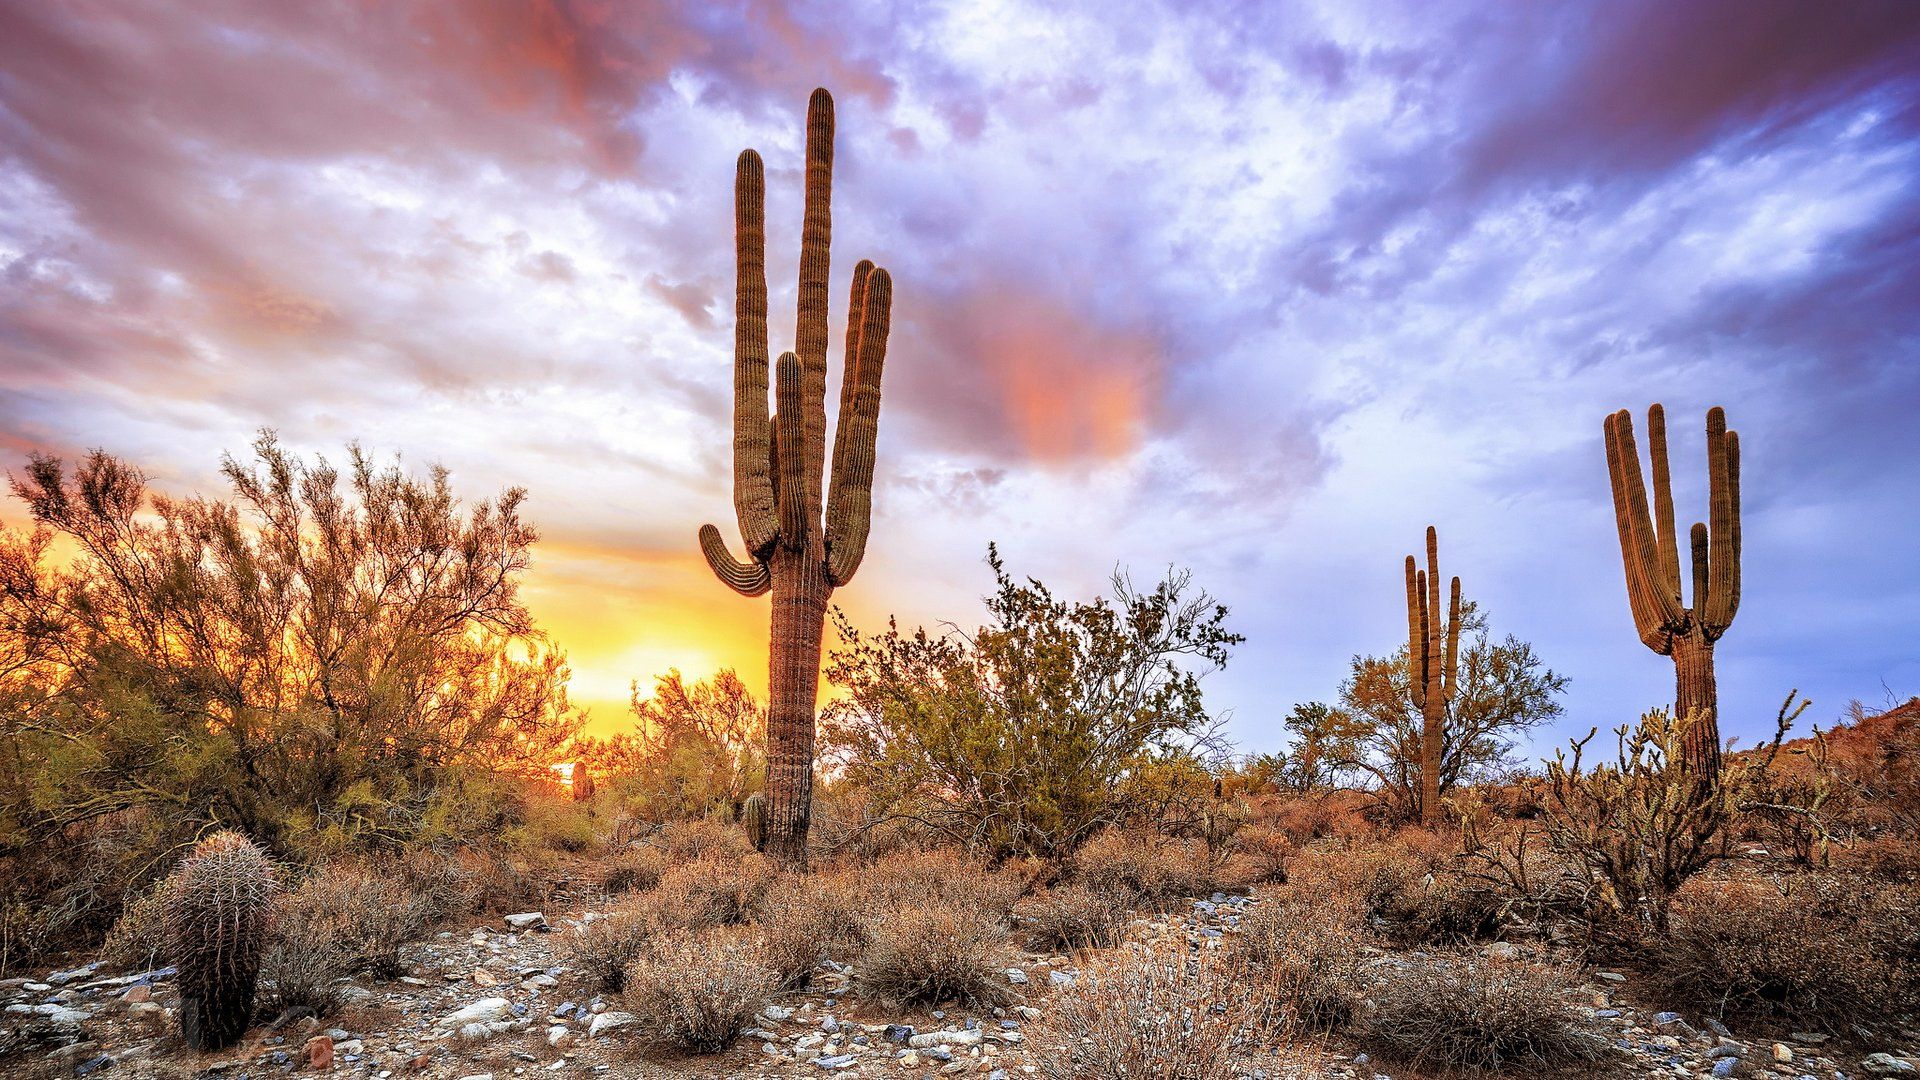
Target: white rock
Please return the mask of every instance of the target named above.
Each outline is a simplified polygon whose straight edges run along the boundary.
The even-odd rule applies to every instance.
[[[547,1035],[547,1041],[550,1046],[557,1049],[563,1049],[573,1041],[573,1033],[564,1025],[553,1025],[548,1028]]]
[[[607,1011],[596,1015],[589,1025],[588,1038],[597,1038],[604,1032],[628,1026],[636,1022],[637,1018],[631,1013],[619,1011]]]
[[[517,931],[521,931],[546,926],[548,922],[543,912],[526,912],[506,915],[504,920],[508,926]]]
[[[939,1031],[917,1034],[908,1038],[907,1047],[919,1049],[945,1045],[962,1047],[979,1045],[983,1039],[983,1031],[976,1029],[959,1031]]]
[[[483,1023],[499,1019],[509,1012],[510,1006],[508,999],[501,997],[490,997],[475,1001],[451,1013],[440,1021],[439,1026],[443,1028],[455,1028],[474,1023]]]

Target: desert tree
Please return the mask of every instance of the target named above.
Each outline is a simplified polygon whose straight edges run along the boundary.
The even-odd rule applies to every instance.
[[[828,707],[823,726],[830,761],[844,781],[868,792],[882,813],[913,818],[956,840],[1000,854],[1056,855],[1070,850],[1100,827],[1126,819],[1128,782],[1162,764],[1183,771],[1196,756],[1215,757],[1222,744],[1202,698],[1201,675],[1223,666],[1241,637],[1226,629],[1227,610],[1178,570],[1144,590],[1116,572],[1109,595],[1078,602],[1058,598],[1043,582],[1009,575],[996,548],[988,548],[996,589],[986,600],[988,622],[972,633],[887,630],[870,636],[836,615],[842,645],[831,657],[828,676],[847,693]]]

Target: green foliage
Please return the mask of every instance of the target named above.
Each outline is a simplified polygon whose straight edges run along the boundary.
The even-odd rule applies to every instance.
[[[1317,701],[1296,704],[1282,723],[1292,737],[1292,745],[1285,755],[1265,755],[1254,763],[1262,780],[1277,788],[1299,794],[1318,792],[1337,786],[1347,769],[1342,763],[1359,757],[1360,747],[1372,730],[1367,721],[1346,710]]]
[[[652,696],[642,697],[636,682],[630,696],[635,728],[607,739],[581,739],[573,747],[573,759],[603,777],[624,808],[654,822],[691,820],[719,813],[731,819],[764,783],[765,710],[732,669],[723,669],[710,679],[687,684],[678,669],[656,678]]]
[[[1467,602],[1461,608],[1462,629],[1470,636],[1460,658],[1456,697],[1447,705],[1439,770],[1441,796],[1463,785],[1495,779],[1512,767],[1517,737],[1562,714],[1559,698],[1569,680],[1547,667],[1529,644],[1509,635],[1498,643],[1491,638],[1487,619],[1477,603]],[[1343,751],[1341,765],[1364,773],[1375,782],[1381,795],[1395,811],[1410,815],[1418,804],[1422,718],[1411,700],[1407,651],[1404,646],[1388,657],[1354,656],[1350,676],[1341,686],[1342,735],[1336,744]]]
[[[1144,593],[1116,573],[1111,596],[1084,602],[1063,601],[1037,580],[1016,581],[990,546],[996,590],[986,601],[989,622],[970,636],[890,629],[879,635],[864,636],[836,612],[842,647],[830,658],[828,676],[848,694],[828,706],[823,719],[824,756],[838,766],[846,782],[871,794],[879,813],[915,817],[943,834],[1001,855],[1051,855],[1070,850],[1102,825],[1127,817],[1126,781],[1147,766],[1214,748],[1213,723],[1202,703],[1200,674],[1223,665],[1240,637],[1225,630],[1227,610],[1193,587],[1188,573],[1173,573]]]
[[[443,468],[417,479],[352,449],[348,470],[292,457],[267,433],[256,442],[254,464],[224,461],[231,500],[150,494],[138,469],[96,450],[70,474],[58,460],[36,456],[13,486],[38,523],[34,534],[0,533],[0,698],[0,855],[127,813],[146,813],[189,833],[207,822],[229,822],[281,850],[311,857],[490,824],[472,820],[467,783],[490,774],[542,771],[579,722],[565,700],[565,658],[545,644],[517,593],[536,533],[520,518],[521,490],[466,508],[454,496]],[[51,541],[74,553],[68,566],[51,566]]]

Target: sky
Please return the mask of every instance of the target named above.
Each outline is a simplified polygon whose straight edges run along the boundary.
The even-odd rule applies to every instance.
[[[1920,4],[1722,0],[1571,3],[562,3],[78,3],[0,2],[0,466],[99,447],[138,463],[167,492],[217,492],[219,459],[269,426],[293,449],[340,459],[353,440],[418,470],[442,462],[470,500],[522,485],[543,535],[525,590],[536,617],[573,659],[575,698],[614,731],[632,680],[730,666],[764,686],[767,601],[738,598],[709,575],[694,542],[703,521],[731,534],[732,162],[749,145],[766,159],[773,349],[791,347],[804,108],[816,84],[836,94],[834,349],[854,261],[874,258],[895,280],[871,540],[860,576],[836,597],[858,624],[979,622],[992,540],[1015,571],[1084,597],[1114,571],[1189,567],[1248,639],[1207,692],[1244,750],[1278,750],[1292,703],[1333,697],[1353,653],[1389,653],[1406,635],[1401,560],[1437,525],[1443,570],[1570,681],[1565,714],[1533,751],[1671,700],[1672,664],[1639,644],[1627,608],[1600,435],[1608,411],[1666,404],[1681,522],[1705,518],[1704,411],[1723,405],[1744,449],[1743,606],[1718,650],[1722,729],[1751,744],[1790,688],[1814,699],[1811,720],[1920,689]]]

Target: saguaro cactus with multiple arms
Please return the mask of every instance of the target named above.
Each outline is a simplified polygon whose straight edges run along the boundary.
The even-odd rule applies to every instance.
[[[1721,755],[1712,649],[1733,621],[1740,599],[1740,553],[1739,442],[1720,407],[1709,409],[1706,420],[1710,523],[1694,523],[1690,535],[1693,604],[1688,606],[1683,599],[1663,408],[1656,402],[1648,411],[1648,435],[1653,487],[1651,515],[1630,413],[1624,409],[1607,417],[1603,425],[1615,512],[1631,612],[1641,639],[1654,652],[1672,657],[1676,670],[1675,716],[1687,721],[1682,764],[1705,781],[1719,776]]]
[[[737,274],[734,391],[734,504],[748,560],[734,560],[715,526],[705,524],[698,535],[702,552],[721,581],[746,597],[773,592],[767,732],[766,851],[804,869],[812,780],[815,712],[825,611],[832,590],[849,582],[861,563],[868,534],[882,371],[890,322],[891,281],[887,271],[863,260],[853,270],[842,385],[830,480],[823,503],[822,486],[826,459],[826,388],[831,178],[835,112],[830,94],[817,88],[810,101],[807,126],[804,211],[795,351],[782,354],[773,369],[777,410],[769,419],[763,165],[756,151],[746,150],[738,158],[735,193]]]
[[[1439,579],[1436,528],[1429,526],[1426,533],[1427,568],[1420,571],[1412,554],[1404,559],[1409,625],[1409,697],[1422,716],[1419,805],[1421,821],[1431,823],[1438,821],[1440,808],[1440,775],[1444,745],[1444,727],[1449,706],[1456,696],[1459,641],[1461,626],[1461,583],[1457,575],[1451,579],[1449,614],[1444,625],[1439,622]]]

